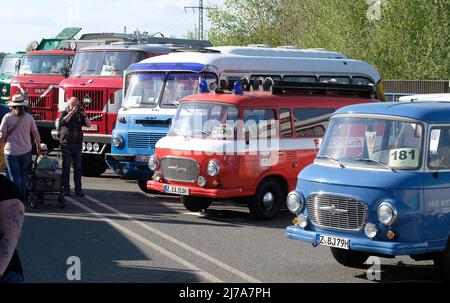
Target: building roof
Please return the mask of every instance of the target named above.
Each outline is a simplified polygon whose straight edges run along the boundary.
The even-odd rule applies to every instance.
[[[420,101],[416,102],[396,102],[368,104],[361,104],[345,107],[336,112],[336,114],[365,114],[384,115],[395,116],[423,121],[429,123],[450,123],[450,104],[447,102],[439,102]]]

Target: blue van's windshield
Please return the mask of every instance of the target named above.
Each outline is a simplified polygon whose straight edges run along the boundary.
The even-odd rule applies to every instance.
[[[351,164],[381,168],[400,169],[418,169],[421,165],[423,137],[423,125],[418,123],[376,118],[342,117],[337,117],[332,119],[318,156],[318,159],[326,159],[340,162],[346,164]]]

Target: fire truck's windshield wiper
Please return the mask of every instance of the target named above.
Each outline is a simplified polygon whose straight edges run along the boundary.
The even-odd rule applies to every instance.
[[[357,158],[353,160],[355,161],[364,162],[365,162],[377,164],[386,168],[394,172],[396,172],[397,171],[388,165],[384,163],[377,161],[373,159],[365,158]]]
[[[333,161],[337,164],[342,168],[346,168],[345,167],[340,161],[333,157],[329,156],[318,156],[317,159],[325,159]]]
[[[205,135],[209,136],[211,133],[200,129],[193,129],[195,130],[193,131],[198,133],[199,132]]]

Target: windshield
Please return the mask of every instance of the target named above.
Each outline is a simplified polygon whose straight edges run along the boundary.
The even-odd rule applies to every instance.
[[[32,74],[51,75],[61,75],[62,70],[63,68],[68,69],[70,62],[70,57],[66,55],[25,55],[22,59],[19,70],[19,74],[24,75]]]
[[[1,65],[0,70],[0,74],[3,75],[13,75],[15,71],[15,66],[20,57],[5,57]]]
[[[132,64],[141,61],[146,58],[145,53],[136,51],[89,51],[85,52],[78,52],[75,56],[72,68],[71,75],[75,77],[82,76],[123,76],[125,70]]]
[[[181,135],[187,137],[207,137],[215,139],[227,139],[231,140],[236,138],[236,126],[239,115],[239,111],[237,107],[215,103],[189,102],[190,103],[185,103],[180,106],[173,121],[169,136]]]
[[[155,107],[161,98],[161,107],[165,107],[176,108],[183,97],[198,93],[199,82],[205,80],[209,85],[217,82],[217,78],[214,74],[182,73],[171,73],[167,74],[161,73],[152,73],[146,72],[144,73],[137,73],[128,74],[126,78],[126,95],[123,107],[127,108],[132,107]]]
[[[190,95],[198,93],[199,83],[204,80],[208,83],[208,87],[212,83],[217,82],[217,77],[213,74],[209,74],[201,73],[203,74],[193,73],[169,73],[166,80],[166,83],[161,101],[161,107],[177,107],[181,99]]]
[[[346,164],[350,163],[353,164],[366,166],[370,165],[379,168],[404,169],[417,169],[421,166],[422,144],[423,128],[422,124],[394,120],[375,118],[368,118],[341,117],[332,119],[328,130],[319,153],[318,159],[329,159]]]
[[[157,104],[163,87],[165,74],[163,73],[145,73],[143,74],[133,74],[127,77],[128,87],[127,91],[123,105],[125,108],[140,107],[155,107]]]

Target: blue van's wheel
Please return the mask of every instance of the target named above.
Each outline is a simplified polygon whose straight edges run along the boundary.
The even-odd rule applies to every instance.
[[[359,268],[363,268],[364,267],[364,263],[366,262],[370,255],[366,253],[335,248],[331,248],[331,251],[333,256],[338,263],[347,267]]]
[[[450,281],[450,246],[448,243],[445,251],[439,254],[438,255],[434,260],[434,264],[436,268],[442,276],[442,278],[446,280],[446,281]]]

